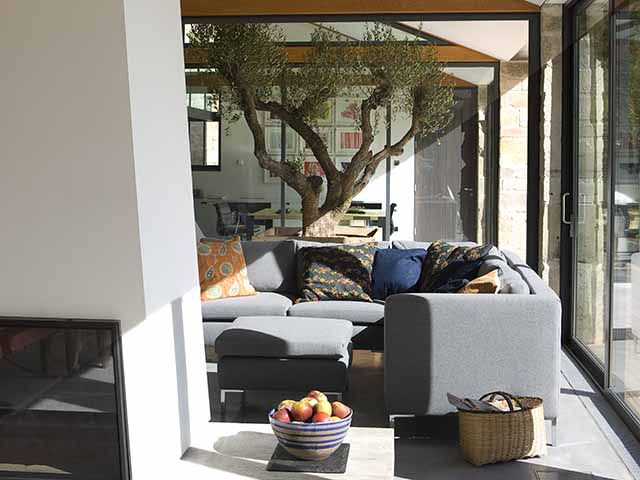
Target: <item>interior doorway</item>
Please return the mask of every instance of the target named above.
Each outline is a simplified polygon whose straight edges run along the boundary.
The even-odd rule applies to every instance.
[[[415,238],[423,240],[445,239],[451,241],[478,241],[478,154],[479,134],[478,111],[478,87],[453,89],[456,101],[453,110],[453,118],[446,131],[437,135],[417,136],[415,140],[415,182],[414,211]]]

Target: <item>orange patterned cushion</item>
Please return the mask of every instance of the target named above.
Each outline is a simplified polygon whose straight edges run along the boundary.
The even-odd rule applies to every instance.
[[[251,296],[257,293],[249,281],[247,270],[240,237],[236,236],[230,240],[224,241],[219,241],[203,239],[198,243],[198,258],[199,276],[202,300],[211,300],[230,297]]]
[[[456,293],[496,293],[500,287],[500,284],[498,271],[497,269],[473,280],[463,287]]]

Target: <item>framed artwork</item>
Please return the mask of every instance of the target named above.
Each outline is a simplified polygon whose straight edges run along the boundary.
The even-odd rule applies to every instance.
[[[355,153],[359,149],[362,144],[363,139],[362,132],[358,129],[353,127],[351,128],[336,128],[336,145],[335,150],[338,155],[342,154],[346,155]]]
[[[281,152],[281,126],[267,126],[265,129],[265,141],[267,153],[272,154]],[[296,132],[287,127],[286,136],[286,154],[296,154],[298,151],[298,136]]]
[[[346,97],[338,97],[336,100],[336,115],[335,125],[341,125],[352,126],[357,124],[360,116],[362,98]]]
[[[314,176],[327,177],[319,162],[314,159],[305,159],[303,172],[305,176]]]
[[[320,127],[314,130],[319,134],[322,139],[324,143],[327,147],[328,153],[331,154],[334,152],[334,146],[335,138],[334,129],[331,127]],[[306,144],[303,139],[301,140],[302,148],[302,152],[307,155],[313,154],[311,150]]]

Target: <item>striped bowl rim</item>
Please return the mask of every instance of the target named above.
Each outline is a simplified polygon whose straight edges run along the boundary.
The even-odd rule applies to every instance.
[[[272,417],[276,410],[272,409],[268,415],[269,422],[277,426],[286,430],[291,430],[298,431],[302,430],[319,431],[319,432],[336,430],[350,423],[353,415],[353,411],[352,409],[347,417],[338,421],[333,421],[318,423],[298,423],[294,424],[290,422],[282,422]]]

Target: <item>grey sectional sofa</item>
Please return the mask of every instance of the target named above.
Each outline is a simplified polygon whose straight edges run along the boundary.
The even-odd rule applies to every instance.
[[[322,244],[294,240],[261,242],[245,241],[243,247],[250,281],[259,293],[255,296],[223,299],[203,302],[202,306],[205,340],[206,346],[213,346],[217,337],[239,316],[283,316],[342,319],[352,322],[354,331],[352,340],[354,348],[379,350],[383,348],[383,330],[384,302],[329,301],[294,304],[297,297],[298,273],[298,251],[305,246],[317,246]],[[378,248],[390,248],[390,242],[378,242]]]
[[[390,415],[440,415],[453,410],[446,400],[446,392],[473,397],[495,390],[506,390],[516,394],[539,395],[545,400],[545,417],[557,419],[559,404],[560,347],[560,300],[539,276],[514,254],[493,249],[481,268],[481,274],[499,266],[502,286],[500,295],[429,294],[403,294],[391,296],[384,302],[367,303],[363,302],[329,301],[294,304],[298,281],[298,252],[302,247],[319,245],[303,241],[289,240],[276,242],[243,242],[250,280],[259,293],[253,297],[243,297],[203,302],[202,307],[206,345],[213,346],[217,337],[239,316],[283,316],[342,319],[353,323],[352,347],[385,351],[385,402]],[[395,241],[378,243],[378,248],[428,248],[429,243]]]
[[[509,264],[526,282],[530,292],[525,295],[404,294],[388,297],[385,307],[385,404],[390,415],[440,415],[455,411],[447,402],[446,393],[478,398],[489,391],[503,390],[518,395],[534,395],[544,398],[545,419],[552,419],[554,436],[556,420],[559,414],[561,334],[561,307],[559,298],[533,270],[512,253],[503,252]]]

